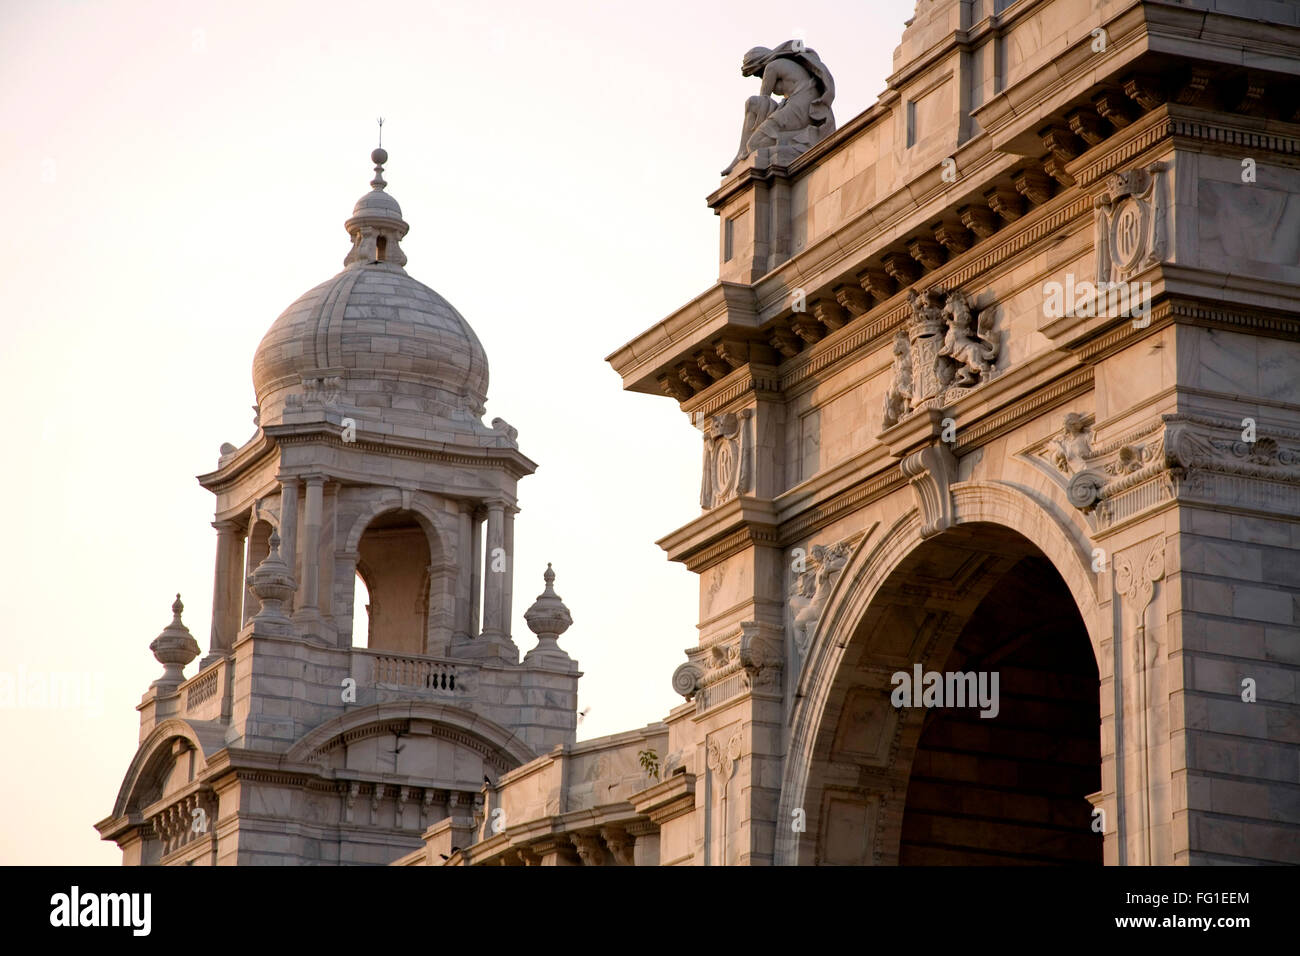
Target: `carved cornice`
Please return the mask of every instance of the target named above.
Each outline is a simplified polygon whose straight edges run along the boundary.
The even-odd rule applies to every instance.
[[[753,546],[779,547],[780,537],[774,529],[751,526],[739,530],[691,555],[682,559],[689,570],[696,572],[705,570],[736,554]]]
[[[1172,319],[1178,323],[1213,328],[1220,328],[1238,332],[1292,340],[1300,340],[1300,316],[1275,312],[1254,308],[1240,309],[1226,303],[1211,303],[1179,296],[1170,296],[1162,304]]]
[[[1092,389],[1094,385],[1094,368],[1086,367],[1072,372],[1044,387],[1036,389],[1030,394],[1002,409],[958,430],[953,453],[959,457],[1020,427],[1025,421]]]
[[[865,507],[896,490],[904,484],[906,479],[898,469],[887,466],[884,470],[823,501],[799,513],[781,526],[780,542],[783,547],[793,542],[803,539],[846,515]]]
[[[681,409],[694,417],[709,416],[742,399],[752,395],[763,397],[779,397],[780,381],[773,368],[760,365],[744,365],[716,384],[718,388],[708,388],[682,403]]]
[[[457,453],[411,444],[404,444],[390,438],[382,442],[371,441],[364,439],[348,442],[342,441],[342,431],[328,422],[315,423],[310,431],[287,432],[280,429],[299,428],[304,426],[272,426],[269,430],[279,445],[285,447],[301,444],[314,444],[380,456],[504,470],[516,479],[532,474],[536,469],[536,464],[514,448],[487,447],[477,450]]]
[[[630,796],[629,801],[638,815],[645,816],[658,827],[669,821],[694,810],[696,779],[694,774],[683,772],[671,774],[666,780]]]
[[[778,543],[775,511],[769,501],[738,495],[657,542],[668,554],[669,560],[683,562],[692,571],[703,570],[751,546],[777,547]]]

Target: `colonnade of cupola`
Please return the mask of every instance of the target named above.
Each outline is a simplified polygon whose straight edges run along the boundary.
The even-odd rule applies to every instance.
[[[274,550],[293,581],[285,608],[285,632],[309,642],[342,648],[362,647],[394,653],[519,661],[518,648],[512,639],[514,518],[518,510],[513,498],[453,496],[393,485],[355,483],[340,475],[311,470],[303,474],[276,474],[271,486],[251,493],[252,504],[213,523],[217,535],[210,645],[201,667],[227,654],[261,609],[252,575]],[[354,606],[357,577],[363,585],[363,606]]]

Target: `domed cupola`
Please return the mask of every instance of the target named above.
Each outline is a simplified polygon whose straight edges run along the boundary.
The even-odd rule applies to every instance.
[[[383,174],[388,155],[381,147],[370,154],[376,168],[370,191],[359,199],[345,225],[352,242],[341,273],[303,294],[280,315],[261,341],[253,361],[253,376],[262,425],[279,424],[306,404],[338,405],[350,415],[395,426],[435,431],[491,432],[480,420],[485,408],[488,379],[487,357],[471,326],[440,294],[406,274],[407,258],[400,245],[409,228],[395,199],[387,193]]]

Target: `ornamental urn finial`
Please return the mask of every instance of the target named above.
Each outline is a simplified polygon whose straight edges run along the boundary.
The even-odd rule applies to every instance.
[[[277,530],[272,530],[269,540],[269,551],[266,557],[248,577],[249,587],[260,602],[260,609],[253,621],[264,629],[269,625],[288,626],[289,620],[284,607],[296,591],[296,583],[290,568],[279,553],[280,539]]]
[[[164,665],[164,673],[152,684],[162,692],[171,692],[184,681],[183,668],[196,658],[200,652],[199,645],[181,619],[184,607],[179,592],[172,605],[173,621],[150,643],[150,649],[158,661]]]
[[[538,644],[524,658],[524,664],[559,666],[570,670],[573,665],[572,658],[558,646],[557,640],[573,623],[571,613],[552,587],[556,576],[549,561],[543,576],[546,587],[524,615],[528,627],[538,638]]]

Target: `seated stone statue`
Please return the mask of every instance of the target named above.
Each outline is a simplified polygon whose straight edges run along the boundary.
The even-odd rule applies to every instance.
[[[830,104],[834,97],[834,81],[814,50],[803,46],[801,41],[791,40],[773,49],[758,46],[746,52],[742,65],[742,76],[761,75],[761,94],[748,98],[739,151],[732,162],[721,174],[725,177],[745,158],[759,148],[773,146],[793,146],[800,154],[831,134],[836,127]],[[779,102],[774,96],[784,97]]]

